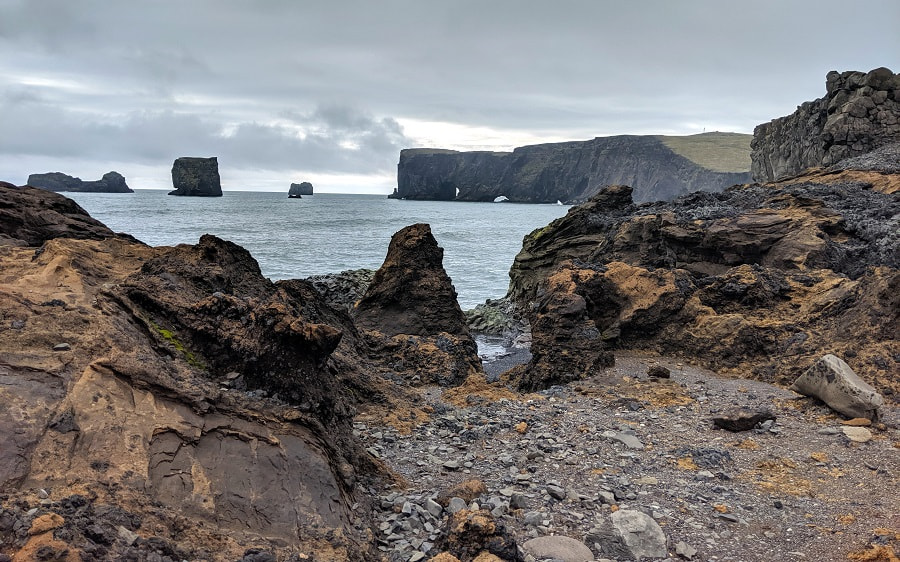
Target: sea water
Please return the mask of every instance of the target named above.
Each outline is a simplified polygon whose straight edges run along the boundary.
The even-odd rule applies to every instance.
[[[488,299],[505,296],[509,281],[508,272],[526,234],[565,214],[569,207],[560,205],[413,201],[393,200],[380,195],[318,194],[290,200],[285,193],[229,191],[217,198],[169,196],[162,190],[137,190],[132,194],[64,193],[114,231],[127,233],[150,245],[194,244],[206,232],[231,241],[247,249],[259,263],[263,274],[273,280],[289,279],[362,268],[378,269],[385,258],[391,236],[403,227],[416,223],[429,223],[439,245],[444,248],[444,266],[453,281],[462,309],[468,309]]]

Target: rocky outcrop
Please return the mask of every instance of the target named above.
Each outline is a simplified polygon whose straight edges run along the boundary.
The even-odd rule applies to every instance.
[[[174,189],[168,195],[189,196],[200,196],[215,197],[222,196],[221,183],[218,168],[217,158],[182,157],[175,160],[172,169],[172,178]]]
[[[291,183],[288,194],[289,198],[299,198],[304,195],[313,195],[313,187],[311,183],[307,182],[303,182],[299,184],[295,183]]]
[[[348,270],[337,273],[311,276],[305,279],[321,294],[323,299],[333,308],[352,312],[357,304],[365,294],[375,275],[375,271],[370,269],[360,269],[356,270]]]
[[[772,181],[797,174],[808,168],[833,165],[846,158],[864,154],[883,145],[900,142],[900,76],[885,68],[878,68],[867,73],[850,71],[841,73],[832,70],[826,77],[826,97],[801,104],[793,114],[755,127],[752,145],[752,174],[754,181]]]
[[[481,363],[477,354],[477,346],[470,335],[451,280],[442,266],[443,249],[439,247],[428,224],[415,224],[401,230],[392,237],[384,263],[374,276],[363,297],[356,305],[353,315],[357,326],[368,333],[369,346],[394,359],[388,362],[399,366],[417,381],[456,385],[469,376],[481,372]],[[423,355],[422,351],[428,349],[434,353]],[[432,368],[425,368],[429,362]]]
[[[531,320],[534,358],[517,380],[522,388],[533,388],[550,384],[596,373],[603,353],[610,348],[644,349],[687,356],[709,367],[788,385],[825,352],[842,356],[863,379],[885,393],[900,386],[894,375],[900,368],[897,339],[900,278],[900,239],[897,219],[900,203],[896,195],[875,192],[860,171],[852,182],[844,175],[816,175],[770,185],[734,187],[718,194],[696,193],[665,203],[634,205],[627,187],[612,187],[547,226],[528,235],[511,271],[510,295]]]
[[[18,187],[5,182],[0,182],[0,245],[38,246],[48,240],[59,238],[72,238],[100,240],[117,236],[114,232],[92,217],[72,200],[46,190],[28,186]]]
[[[84,181],[77,177],[73,177],[60,172],[55,172],[29,175],[27,183],[28,185],[56,192],[90,192],[113,193],[133,193],[133,190],[129,188],[123,176],[114,170],[103,175],[102,179],[94,181]]]
[[[429,149],[409,149],[401,151],[398,167],[398,187],[392,198],[456,201],[492,201],[502,196],[513,202],[544,203],[584,201],[607,185],[625,183],[634,186],[636,201],[667,200],[695,190],[719,191],[730,185],[749,181],[749,156],[716,168],[713,163],[699,164],[693,160],[708,162],[721,151],[714,142],[705,140],[717,137],[697,135],[702,141],[689,137],[627,136],[602,137],[587,141],[545,144],[520,147],[511,152],[463,152]],[[723,135],[732,143],[748,136],[711,133],[707,135]]]

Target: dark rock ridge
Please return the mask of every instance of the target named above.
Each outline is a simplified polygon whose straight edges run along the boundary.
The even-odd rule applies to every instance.
[[[313,185],[309,182],[303,182],[299,184],[295,183],[291,183],[288,194],[289,198],[299,198],[303,195],[313,195]]]
[[[900,75],[886,68],[878,68],[867,73],[850,71],[841,73],[834,71],[828,73],[826,79],[826,95],[822,98],[801,104],[793,114],[770,121],[755,128],[752,144],[752,175],[754,181],[772,181],[797,174],[808,168],[833,165],[846,158],[864,154],[883,145],[900,142]]]
[[[103,175],[102,179],[94,181],[84,181],[77,177],[70,176],[60,172],[55,172],[29,175],[27,184],[35,187],[58,192],[91,192],[114,193],[133,193],[133,190],[129,188],[123,176],[114,170]]]
[[[900,222],[900,201],[896,194],[876,192],[866,177],[884,177],[880,172],[859,173],[851,182],[844,173],[803,177],[768,185],[735,186],[721,193],[694,193],[667,203],[633,204],[628,186],[612,186],[550,225],[527,236],[511,270],[510,296],[524,310],[532,325],[532,363],[518,378],[521,388],[533,388],[586,376],[608,361],[604,354],[615,348],[643,349],[684,355],[709,367],[772,382],[789,383],[826,352],[842,356],[863,379],[885,393],[899,387],[900,349],[895,334],[900,332]]]
[[[666,137],[626,135],[596,138],[592,140],[524,146],[510,152],[463,152],[428,149],[407,149],[401,151],[398,167],[398,188],[391,198],[406,199],[477,201],[492,201],[503,195],[513,202],[546,203],[583,201],[607,185],[625,183],[634,185],[636,201],[667,200],[695,190],[719,191],[730,185],[749,181],[749,172],[719,172],[702,166],[675,152],[664,141]]]
[[[217,158],[181,157],[174,161],[172,171],[172,177],[174,189],[168,195],[187,196],[202,196],[215,197],[222,196],[221,184],[219,175]]]

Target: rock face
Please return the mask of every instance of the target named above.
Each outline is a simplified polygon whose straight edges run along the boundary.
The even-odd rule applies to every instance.
[[[634,205],[627,187],[613,186],[544,228],[528,234],[511,270],[510,296],[531,320],[534,358],[517,382],[524,388],[534,388],[593,374],[609,348],[620,347],[686,355],[711,368],[789,385],[825,352],[843,354],[863,379],[879,390],[897,388],[900,321],[895,311],[900,309],[900,238],[897,220],[900,204],[896,194],[876,192],[865,178],[890,175],[845,171],[832,175],[816,175],[770,185],[735,187],[718,194],[696,193],[665,203]]]
[[[512,152],[460,152],[448,150],[410,149],[401,151],[398,167],[398,188],[391,198],[408,199],[474,201],[492,201],[502,196],[513,202],[543,203],[574,202],[585,200],[607,185],[622,183],[634,185],[636,201],[667,200],[695,190],[719,191],[728,186],[749,181],[749,159],[734,170],[717,171],[699,164],[673,150],[672,137],[638,136],[616,136],[597,138],[587,141],[534,145],[517,148]],[[705,146],[706,155],[716,149]]]
[[[415,224],[402,229],[392,237],[384,263],[375,274],[364,295],[356,305],[353,316],[358,327],[367,333],[368,344],[378,355],[392,357],[388,362],[399,366],[407,375],[423,382],[438,382],[445,385],[458,384],[470,375],[481,373],[481,363],[477,353],[477,346],[470,335],[451,280],[442,266],[443,249],[439,247],[428,224]],[[432,354],[422,354],[425,349],[432,350]]]
[[[819,398],[835,410],[851,418],[865,418],[877,420],[884,402],[883,397],[872,387],[860,379],[844,361],[834,355],[828,354],[815,363],[795,381],[791,388],[802,394]]]
[[[27,183],[28,185],[52,191],[63,192],[90,192],[113,193],[133,193],[133,190],[129,188],[123,176],[114,170],[103,175],[102,179],[94,181],[83,181],[79,178],[70,176],[60,172],[55,172],[29,175]]]
[[[826,78],[826,97],[801,104],[793,114],[755,127],[752,145],[752,173],[754,181],[772,181],[797,174],[808,168],[833,165],[846,158],[864,154],[883,145],[900,142],[900,76],[885,67],[867,72],[829,72]]]
[[[311,183],[307,182],[303,182],[299,184],[295,183],[291,183],[288,194],[289,198],[299,198],[303,195],[313,195],[313,187]]]
[[[215,197],[222,196],[221,184],[219,175],[217,158],[182,157],[175,160],[172,169],[172,177],[174,189],[168,195],[189,196],[200,196]]]
[[[356,270],[349,270],[331,274],[311,276],[304,280],[313,285],[329,305],[336,309],[345,310],[349,312],[353,311],[357,303],[365,294],[375,275],[375,271],[370,269],[360,269]]]

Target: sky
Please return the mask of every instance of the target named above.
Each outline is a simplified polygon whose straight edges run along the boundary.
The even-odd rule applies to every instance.
[[[402,148],[437,147],[465,150],[509,150],[516,146],[621,134],[692,134],[715,130],[751,133],[756,125],[793,112],[800,103],[824,96],[827,71],[870,70],[884,65],[900,73],[900,0],[760,0],[749,2],[718,0],[363,0],[0,0],[0,180],[23,185],[30,173],[60,171],[90,181],[113,169],[123,174],[132,188],[171,188],[171,163],[179,156],[217,156],[224,190],[286,191],[292,182],[311,181],[319,192],[389,193],[396,184],[396,165]]]

